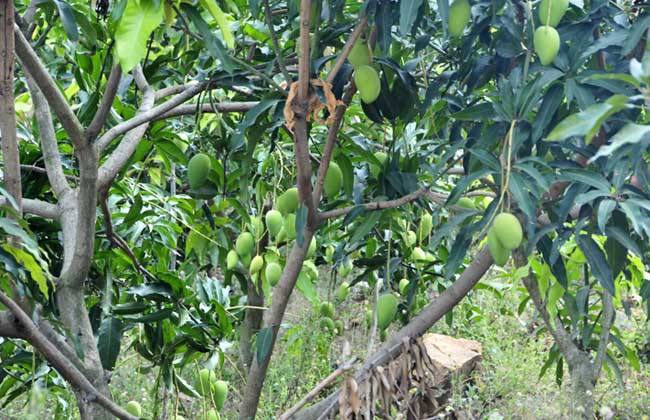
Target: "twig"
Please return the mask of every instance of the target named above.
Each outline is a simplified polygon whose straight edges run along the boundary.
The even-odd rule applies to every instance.
[[[320,382],[297,403],[278,418],[278,420],[288,420],[294,416],[299,410],[316,396],[324,389],[334,382],[338,377],[352,369],[357,361],[357,357],[351,359],[342,365]]]
[[[86,130],[86,137],[89,141],[93,141],[105,123],[110,113],[117,91],[122,74],[120,65],[115,65],[112,69],[108,78],[103,98],[93,119]]]
[[[266,23],[269,30],[270,37],[272,42],[273,49],[276,55],[276,59],[279,67],[288,85],[290,85],[292,79],[291,78],[287,69],[277,37],[275,30],[273,26],[271,9],[269,5],[269,0],[263,0],[264,10]]]

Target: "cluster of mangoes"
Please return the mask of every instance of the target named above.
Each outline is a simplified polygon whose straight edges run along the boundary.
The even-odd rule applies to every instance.
[[[499,266],[504,266],[507,262],[512,251],[521,245],[523,238],[523,231],[520,223],[516,216],[509,213],[503,212],[496,216],[488,232],[487,240],[488,248],[495,262]]]
[[[569,7],[569,0],[542,0],[538,7],[538,14],[541,26],[536,29],[534,36],[534,47],[542,65],[547,65],[552,63],[559,52],[560,46],[560,36],[555,28],[559,23]]]
[[[228,383],[222,380],[218,380],[214,371],[204,368],[199,371],[195,386],[199,394],[206,398],[210,398],[215,409],[210,409],[206,411],[206,420],[216,420],[218,417],[216,412],[222,410],[228,395]]]
[[[354,69],[354,81],[360,95],[361,99],[364,103],[372,103],[378,98],[381,91],[381,84],[378,72],[372,65],[372,53],[366,40],[360,37],[353,46],[348,56],[348,60]]]
[[[329,332],[338,335],[342,335],[344,328],[342,320],[339,319],[335,320],[335,308],[333,302],[322,302],[319,308],[320,320],[320,325],[322,329]]]

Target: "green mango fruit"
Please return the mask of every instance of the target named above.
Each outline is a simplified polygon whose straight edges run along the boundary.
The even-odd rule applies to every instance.
[[[298,189],[294,187],[287,190],[282,194],[278,197],[276,206],[279,211],[284,215],[295,212],[299,205],[299,200]]]
[[[348,56],[348,60],[355,69],[361,66],[366,65],[370,65],[372,60],[370,50],[368,45],[366,41],[360,37],[359,37],[352,47]]]
[[[343,175],[339,165],[331,161],[324,180],[324,188],[325,196],[330,200],[335,199],[340,193],[343,183]]]
[[[509,251],[503,247],[496,234],[493,228],[490,228],[488,232],[487,243],[489,251],[493,258],[496,265],[500,266],[504,266],[507,262],[509,258]]]
[[[212,389],[213,401],[215,406],[218,411],[221,411],[227,398],[228,392],[228,383],[222,380],[218,380],[212,383]]]
[[[408,247],[411,247],[415,245],[417,241],[417,236],[415,232],[411,230],[408,230],[406,234],[406,243]]]
[[[263,257],[259,255],[256,255],[252,260],[249,267],[249,271],[251,274],[255,274],[259,272],[262,268],[264,263]]]
[[[418,241],[421,243],[427,240],[432,230],[433,224],[432,215],[428,213],[424,213],[421,218],[418,227]]]
[[[206,412],[205,419],[206,420],[219,420],[219,418],[216,411],[214,409],[210,409]]]
[[[334,331],[336,327],[334,321],[329,317],[322,317],[320,320],[320,324],[321,328],[330,332]]]
[[[378,178],[380,171],[385,164],[387,159],[388,159],[388,155],[384,152],[379,151],[374,153],[374,157],[380,162],[380,166],[375,165],[373,162],[369,167],[371,175],[375,178]]]
[[[463,207],[463,208],[475,210],[476,208],[474,202],[471,198],[467,197],[462,197],[458,200],[457,204],[459,207]]]
[[[342,282],[339,287],[337,291],[337,298],[339,301],[343,301],[348,297],[350,285],[346,282]]]
[[[501,213],[496,216],[493,222],[492,228],[497,238],[503,247],[508,250],[511,251],[517,248],[521,245],[523,238],[523,231],[520,223],[516,216],[509,213]]]
[[[398,300],[392,293],[387,293],[380,296],[377,301],[377,317],[378,327],[381,331],[387,328],[394,319],[397,313],[398,305]]]
[[[471,17],[471,7],[468,0],[456,0],[450,5],[449,12],[448,29],[451,37],[458,37],[462,35],[466,26],[469,22]]]
[[[273,287],[277,284],[281,277],[282,273],[282,268],[278,262],[272,262],[267,264],[265,271],[265,275],[271,286]]]
[[[205,153],[198,153],[191,158],[188,164],[188,170],[187,172],[189,184],[191,189],[197,189],[204,185],[208,177],[211,167],[211,160]]]
[[[406,278],[402,278],[399,283],[399,287],[400,293],[402,296],[406,296],[408,294],[408,290],[410,283],[410,281]]]
[[[556,27],[559,23],[568,9],[569,5],[569,0],[541,0],[538,6],[538,14],[541,25],[546,25]]]
[[[419,247],[414,247],[411,253],[411,259],[414,261],[426,261],[427,259],[426,253],[425,253],[423,249]]]
[[[322,302],[319,309],[320,313],[323,317],[329,318],[333,318],[334,316],[335,310],[334,305],[330,302]]]
[[[277,238],[277,237],[283,226],[284,222],[283,217],[280,211],[276,210],[269,210],[266,214],[265,218],[267,229],[269,233],[273,238]]]
[[[228,270],[233,270],[236,266],[239,260],[239,256],[235,250],[231,250],[227,253],[226,260],[226,266]]]
[[[204,368],[199,371],[198,378],[196,386],[197,391],[200,395],[205,396],[209,395],[210,391],[211,384],[216,380],[216,376],[214,372],[206,368]]]
[[[255,245],[255,241],[253,235],[248,232],[242,232],[238,237],[235,244],[235,249],[238,255],[241,257],[252,254]]]
[[[541,26],[535,31],[534,38],[534,47],[542,65],[549,65],[555,60],[560,48],[560,38],[556,29],[550,26]]]
[[[336,321],[335,322],[335,331],[336,335],[341,336],[344,331],[344,325],[342,321],[343,320],[338,320]]]
[[[136,401],[130,400],[127,404],[125,408],[126,411],[130,414],[136,417],[141,417],[142,415],[142,409],[140,404]]]
[[[354,76],[354,81],[359,92],[362,101],[369,104],[375,101],[379,96],[381,89],[381,83],[377,72],[372,66],[364,65],[355,69]]]

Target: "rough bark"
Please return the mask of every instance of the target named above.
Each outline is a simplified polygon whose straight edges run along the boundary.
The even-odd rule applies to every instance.
[[[14,97],[14,37],[13,33],[14,21],[14,9],[12,0],[0,0],[0,135],[2,139],[3,169],[5,189],[12,195],[18,206],[18,210],[20,213],[22,195],[18,146],[17,142]]]

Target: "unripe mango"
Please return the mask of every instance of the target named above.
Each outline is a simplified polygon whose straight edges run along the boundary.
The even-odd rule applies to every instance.
[[[418,228],[418,239],[420,243],[428,239],[432,229],[433,225],[432,215],[428,213],[424,213],[421,218]]]
[[[305,260],[301,271],[305,273],[312,281],[316,281],[318,278],[318,270],[316,266],[313,261],[309,260]]]
[[[333,320],[329,317],[322,317],[320,321],[320,325],[322,329],[332,332],[336,329],[335,324]]]
[[[333,318],[335,312],[334,305],[330,302],[323,302],[320,307],[319,310],[320,310],[320,314],[324,317],[331,318]]]
[[[343,181],[343,175],[339,165],[331,161],[324,180],[324,189],[325,195],[328,199],[332,200],[338,196],[341,190]]]
[[[228,270],[233,270],[236,266],[239,260],[238,253],[234,250],[230,250],[227,255],[226,258],[226,266]]]
[[[360,37],[354,44],[348,56],[348,60],[355,69],[361,66],[371,64],[371,53],[369,48],[367,42]]]
[[[417,236],[415,232],[411,230],[408,230],[406,234],[406,243],[408,247],[411,247],[415,245],[417,241]]]
[[[498,240],[505,249],[511,251],[519,247],[523,239],[523,233],[521,225],[518,219],[513,215],[509,213],[501,213],[495,217],[491,230],[493,230]]]
[[[423,249],[419,247],[416,247],[412,249],[411,255],[411,259],[414,261],[424,261],[427,259],[426,254]]]
[[[448,26],[450,37],[457,37],[463,34],[465,28],[471,17],[471,7],[468,0],[454,0],[449,9],[449,17]]]
[[[335,334],[341,336],[344,330],[344,325],[342,320],[338,320],[336,321],[335,322]]]
[[[188,164],[188,180],[191,189],[197,189],[203,186],[208,177],[211,167],[211,160],[205,153],[198,153],[191,158]]]
[[[346,282],[342,282],[339,287],[337,291],[337,297],[339,301],[343,301],[348,297],[349,293],[349,283]]]
[[[277,198],[277,209],[284,215],[290,213],[295,212],[299,205],[299,197],[297,188],[294,187],[287,190]]]
[[[256,240],[260,240],[262,238],[264,231],[264,225],[260,217],[251,217],[251,227],[256,239]]]
[[[216,376],[214,372],[206,368],[199,371],[196,387],[199,394],[205,396],[209,395],[211,388],[212,383],[216,380]]]
[[[377,72],[372,66],[364,65],[357,68],[354,73],[354,80],[360,95],[362,101],[369,104],[375,101],[379,96],[381,89],[381,83]]]
[[[254,249],[255,243],[254,237],[251,233],[247,232],[242,232],[238,237],[235,244],[235,248],[238,255],[242,257],[246,255],[250,255]]]
[[[460,208],[461,207],[474,210],[476,209],[474,202],[471,198],[467,197],[462,197],[458,200],[457,204]]]
[[[276,238],[282,228],[284,223],[282,215],[278,210],[271,210],[266,213],[265,219],[267,228],[269,233],[272,237]]]
[[[569,7],[569,0],[543,0],[539,3],[538,10],[538,14],[541,25],[546,25],[556,27],[559,23]]]
[[[296,215],[292,213],[286,216],[284,220],[284,227],[286,235],[289,240],[292,240],[296,238]]]
[[[140,405],[137,401],[132,401],[128,402],[125,408],[126,411],[136,417],[141,417],[142,415],[142,409]]]
[[[399,283],[399,287],[400,293],[402,296],[406,296],[408,292],[409,284],[410,286],[410,281],[406,278],[402,278]]]
[[[281,277],[282,273],[282,267],[276,262],[272,262],[267,264],[265,271],[265,275],[271,286],[274,287],[278,282]]]
[[[488,232],[487,242],[488,248],[494,260],[495,264],[499,266],[503,266],[507,263],[509,256],[509,250],[505,249],[498,239],[496,234],[493,228],[490,228]]]
[[[223,407],[228,394],[228,383],[222,380],[218,380],[212,384],[213,401],[215,406],[218,411],[222,410]]]
[[[252,260],[249,267],[249,270],[251,274],[255,274],[259,272],[261,270],[264,263],[263,257],[259,255],[256,255]]]
[[[541,26],[535,31],[534,38],[534,48],[540,59],[541,65],[547,65],[553,62],[559,52],[560,46],[560,38],[556,29],[550,26]]]
[[[377,301],[377,316],[378,328],[383,331],[394,319],[397,313],[398,305],[398,301],[396,297],[391,293],[387,293],[380,296]]]
[[[213,409],[209,409],[206,413],[205,420],[218,420],[219,418],[216,411]]]

